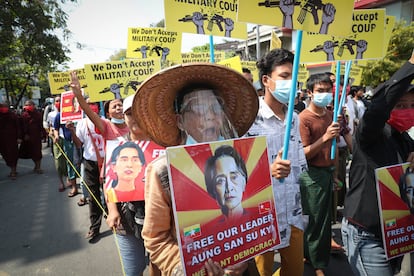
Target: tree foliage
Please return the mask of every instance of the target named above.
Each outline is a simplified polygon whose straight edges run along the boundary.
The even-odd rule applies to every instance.
[[[385,57],[380,60],[368,62],[363,71],[362,78],[362,83],[367,86],[375,87],[379,84],[389,79],[410,57],[414,48],[414,21],[407,25],[404,21],[396,23],[392,33],[392,34]],[[380,43],[377,47],[381,47]]]
[[[9,93],[13,93],[21,92],[27,86],[27,82],[31,80],[47,80],[45,76],[47,72],[55,69],[57,65],[61,64],[68,60],[69,49],[64,45],[56,33],[61,33],[64,40],[68,38],[70,34],[66,24],[68,16],[61,6],[66,2],[76,2],[76,0],[6,0],[0,2],[0,78]]]

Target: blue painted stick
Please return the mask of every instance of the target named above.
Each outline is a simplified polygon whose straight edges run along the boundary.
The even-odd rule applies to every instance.
[[[351,67],[352,61],[347,61],[345,64],[345,68],[344,81],[343,85],[341,98],[339,102],[338,107],[336,111],[334,111],[334,118],[337,121],[338,116],[341,114],[342,108],[345,102],[346,94],[346,88],[348,84],[348,81]],[[334,139],[332,144],[331,155],[331,159],[333,160],[335,156],[335,149],[334,145],[336,145],[336,139]]]
[[[341,66],[340,61],[337,61],[336,64],[336,77],[334,101],[333,120],[333,122],[337,122],[337,116],[334,115],[338,113],[337,112],[339,103],[338,104],[339,99],[340,83],[340,68]],[[331,151],[331,160],[335,159],[335,153],[336,143],[336,139],[334,139],[332,140]]]
[[[286,160],[288,155],[291,127],[293,117],[294,107],[294,101],[296,96],[297,88],[297,81],[299,66],[300,55],[301,51],[302,39],[302,34],[303,34],[302,30],[297,30],[296,41],[295,53],[294,57],[292,75],[292,87],[291,85],[287,114],[285,122],[286,124],[286,132],[285,130],[283,149],[282,160]]]
[[[209,38],[210,48],[210,61],[211,63],[215,63],[214,50],[213,36],[211,34]]]

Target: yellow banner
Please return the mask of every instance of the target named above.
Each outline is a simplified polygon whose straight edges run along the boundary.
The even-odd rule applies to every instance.
[[[343,60],[378,59],[384,57],[384,46],[383,48],[385,21],[385,9],[366,9],[364,10],[355,10],[353,16],[353,22],[351,30],[351,34],[345,37],[338,37],[307,32],[303,32],[303,38],[301,56],[301,62],[305,63],[326,61]]]
[[[237,14],[237,0],[207,0],[203,1],[193,0],[164,0],[165,16],[166,29],[190,33],[211,35],[236,38],[245,39],[247,38],[247,24],[243,23],[237,22],[236,18]]]
[[[221,61],[219,62],[216,63],[222,65],[233,69],[234,70],[240,72],[238,73],[242,73],[242,67],[241,63],[240,56],[238,56],[238,55]]]
[[[349,74],[349,80],[348,85],[353,86],[357,86],[361,85],[361,81],[362,77],[363,69],[360,65],[353,63],[351,66],[351,68]],[[340,72],[341,75],[345,75],[345,63],[341,63]],[[331,68],[331,72],[335,74],[336,74],[336,63],[332,63]]]
[[[166,31],[162,28],[128,28],[128,41],[126,55],[127,58],[138,58],[142,59],[149,58],[159,58],[163,64],[168,63],[179,63],[181,56],[181,33],[170,31]]]
[[[259,71],[256,65],[256,61],[241,61],[242,68],[246,68],[250,70],[253,76],[253,82],[255,82],[259,80]]]
[[[306,82],[309,77],[309,70],[308,70],[306,65],[304,64],[299,64],[297,81],[298,83],[298,88],[299,90],[306,89]]]
[[[282,48],[282,42],[278,36],[277,35],[275,31],[273,30],[271,33],[271,38],[269,51],[274,50],[272,49],[277,49]]]
[[[191,52],[187,53],[181,53],[182,63],[202,62],[206,62],[208,63],[210,62],[210,58],[211,56],[209,52]],[[215,53],[214,51],[214,56],[215,62],[219,62],[225,58],[225,52],[223,51],[216,51]]]
[[[70,77],[69,72],[49,72],[48,75],[49,84],[52,96],[53,95],[61,94],[63,92],[70,91],[71,89],[69,85],[70,81]],[[80,69],[77,69],[72,71],[77,71],[77,74],[80,82],[81,88],[82,88],[86,89],[87,85],[84,67]]]
[[[94,102],[110,100],[117,98],[124,98],[134,93],[141,83],[147,78],[161,69],[160,63],[159,59],[124,59],[126,60],[119,61],[85,65],[86,79],[89,85],[89,91],[90,101]]]
[[[351,26],[353,9],[354,5],[354,0],[293,0],[289,1],[283,0],[279,1],[267,0],[239,0],[237,21],[273,26],[284,27],[291,29],[298,29],[316,33],[344,36],[348,34]]]

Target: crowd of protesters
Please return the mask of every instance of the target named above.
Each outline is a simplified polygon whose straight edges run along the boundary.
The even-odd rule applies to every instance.
[[[34,163],[33,173],[41,174],[42,142],[49,136],[53,142],[55,163],[60,181],[58,192],[70,187],[69,198],[79,194],[76,179],[80,173],[86,188],[78,205],[89,204],[90,225],[85,238],[92,240],[100,235],[101,220],[105,214],[107,224],[116,231],[126,275],[141,275],[149,262],[151,275],[180,275],[184,272],[180,261],[165,155],[147,164],[145,180],[145,201],[112,202],[103,196],[103,164],[116,163],[117,155],[108,163],[103,161],[107,140],[118,140],[127,144],[132,141],[151,141],[158,150],[165,147],[214,141],[245,136],[265,135],[268,143],[269,158],[279,229],[285,233],[278,247],[251,260],[223,269],[218,262],[209,260],[204,264],[208,275],[272,275],[275,249],[281,254],[281,265],[277,275],[303,275],[305,262],[314,268],[316,275],[324,275],[332,250],[338,248],[348,256],[349,263],[355,275],[392,275],[400,269],[402,257],[388,262],[383,249],[374,172],[375,168],[406,162],[414,169],[414,141],[407,131],[414,126],[414,86],[410,85],[414,77],[414,55],[386,82],[377,88],[371,101],[366,101],[364,87],[350,86],[346,102],[336,121],[332,111],[333,92],[343,87],[335,87],[335,75],[331,73],[314,74],[310,76],[303,91],[298,91],[295,103],[289,154],[286,161],[281,158],[290,90],[294,55],[287,50],[275,49],[266,54],[257,63],[259,71],[259,86],[253,84],[251,72],[245,70],[243,75],[216,65],[196,64],[171,67],[147,79],[138,89],[136,94],[125,99],[115,99],[104,104],[105,119],[99,115],[99,105],[86,101],[82,94],[76,72],[71,72],[71,89],[87,117],[77,123],[60,124],[59,97],[45,107],[43,117],[32,101],[26,101],[21,115],[14,112],[4,103],[0,103],[0,121],[5,135],[0,135],[0,152],[10,170],[9,178],[16,179],[18,158],[31,158]],[[342,234],[344,246],[336,244],[332,238],[331,223],[337,223],[337,206],[343,207]],[[335,159],[331,157],[332,140],[337,142]],[[224,99],[230,99],[233,105],[227,105]],[[146,160],[140,159],[140,169]],[[349,164],[350,168],[349,179],[346,172]],[[147,261],[145,251],[150,255]]]

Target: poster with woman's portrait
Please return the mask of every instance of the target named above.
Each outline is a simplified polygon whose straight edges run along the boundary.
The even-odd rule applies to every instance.
[[[183,266],[187,275],[207,275],[203,264],[209,259],[216,261],[224,268],[247,260],[272,248],[280,243],[267,150],[266,137],[256,137],[235,139],[192,145],[167,148],[167,155],[175,221]]]
[[[377,194],[380,213],[383,239],[385,251],[389,259],[409,253],[414,251],[414,173],[409,170],[409,163],[404,163],[391,166],[384,167],[376,169]]]
[[[145,172],[146,165],[159,156],[165,154],[165,149],[151,141],[127,141],[109,140],[106,144],[105,175],[104,192],[108,201],[111,202],[124,202],[144,200]]]
[[[83,112],[77,99],[71,90],[67,92],[62,92],[61,97],[60,107],[61,117],[61,124],[64,124],[69,121],[75,122],[81,120],[83,117]]]

